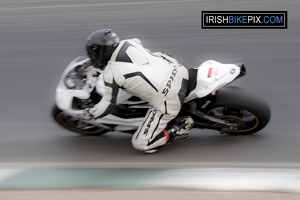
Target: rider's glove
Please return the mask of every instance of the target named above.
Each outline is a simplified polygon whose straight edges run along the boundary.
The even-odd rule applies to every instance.
[[[94,116],[89,112],[90,108],[86,108],[84,111],[82,118],[85,120],[90,121],[88,120],[94,119]]]

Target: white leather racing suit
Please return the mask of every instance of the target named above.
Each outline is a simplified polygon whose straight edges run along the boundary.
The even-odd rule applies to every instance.
[[[104,71],[105,92],[101,101],[88,111],[96,117],[102,117],[110,113],[116,102],[118,88],[122,88],[127,92],[144,100],[149,102],[151,106],[148,111],[143,122],[133,136],[132,141],[133,148],[144,151],[165,145],[168,141],[169,136],[166,131],[163,131],[169,121],[176,117],[181,108],[188,86],[188,70],[183,66],[178,64],[177,60],[162,53],[152,53],[143,47],[139,39],[122,40],[111,57]]]

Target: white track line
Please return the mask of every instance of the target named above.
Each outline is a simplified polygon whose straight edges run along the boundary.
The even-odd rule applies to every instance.
[[[93,182],[93,187],[114,188],[127,188],[133,182],[138,181],[138,184],[134,184],[129,187],[131,189],[150,188],[181,188],[207,190],[222,191],[263,191],[286,192],[300,192],[300,169],[262,169],[258,168],[254,169],[247,168],[243,169],[235,168],[204,168],[200,169],[196,168],[186,169],[160,169],[153,171],[146,168],[139,171],[148,174],[147,176],[140,176],[140,174],[128,173],[121,168],[115,170],[117,174],[119,173],[123,174],[120,178],[116,177],[109,179],[109,177],[99,177],[97,172],[101,172],[101,169],[94,171],[97,181],[108,183],[106,186],[102,184],[98,185],[93,177],[89,179],[91,183],[84,181],[81,187],[86,188],[91,187]],[[33,179],[25,180],[23,174],[26,177],[35,175],[40,173],[39,169],[0,169],[0,189],[8,188],[19,189],[59,189],[62,182],[68,188],[77,188],[76,183],[74,186],[74,181],[82,178],[80,174],[90,170],[85,167],[80,169],[72,169],[72,173],[66,173],[66,170],[62,170],[58,168],[49,168],[44,171],[44,175],[34,177]],[[65,173],[65,181],[57,177],[57,172]],[[46,180],[50,177],[53,177],[52,180]],[[58,185],[53,185],[53,183],[58,183]],[[42,182],[44,184],[37,184]]]
[[[144,163],[136,162],[128,162],[130,163],[122,162],[59,162],[9,162],[0,162],[0,169],[3,168],[55,168],[76,167],[74,168],[81,167],[112,167],[138,167],[144,168],[142,167],[159,168],[257,168],[280,169],[300,169],[300,163],[267,163],[269,162],[262,163],[256,162],[258,163],[252,162],[247,163],[229,162],[186,162],[182,163],[174,162],[160,162],[156,163],[150,162],[142,162]]]
[[[46,6],[28,7],[24,7],[8,8],[4,8],[0,9],[0,11],[5,11],[22,10],[39,9],[43,9],[62,8],[71,8],[82,7],[86,7],[105,6],[113,6],[132,5],[138,5],[149,4],[153,4],[172,3],[182,3],[191,2],[204,1],[202,0],[181,0],[177,1],[157,1],[139,2],[131,2],[115,3],[89,4],[71,5],[52,6]]]
[[[11,177],[12,177],[25,171],[27,170],[25,169],[0,169],[0,182],[2,182],[10,178]]]
[[[184,188],[208,190],[227,191],[268,191],[295,192],[300,193],[300,179],[299,170],[253,169],[216,169],[180,169],[166,170],[153,179],[154,180],[153,184],[159,187]]]

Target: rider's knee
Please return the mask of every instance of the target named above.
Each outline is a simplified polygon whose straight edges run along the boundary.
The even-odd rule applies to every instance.
[[[131,141],[133,147],[138,150],[143,151],[149,150],[149,146],[146,144],[148,144],[147,140],[143,141],[144,140],[137,139],[133,137]]]

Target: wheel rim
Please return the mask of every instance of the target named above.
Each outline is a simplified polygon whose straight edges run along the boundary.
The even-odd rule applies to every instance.
[[[66,128],[75,132],[83,134],[97,134],[101,133],[106,130],[106,129],[88,124],[83,122],[79,120],[74,120],[73,117],[70,116],[63,112],[60,112],[56,117],[57,122]]]
[[[207,112],[207,115],[221,119],[227,121],[231,123],[237,123],[238,130],[232,130],[229,132],[246,132],[250,131],[254,129],[259,125],[259,121],[257,117],[251,112],[237,107],[227,106],[223,106],[221,107],[217,107],[212,109]]]

